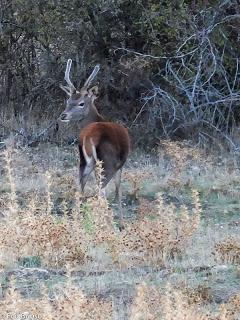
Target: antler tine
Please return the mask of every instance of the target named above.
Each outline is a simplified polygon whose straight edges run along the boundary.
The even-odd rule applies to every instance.
[[[88,79],[85,81],[84,86],[84,87],[88,88],[90,85],[92,81],[93,81],[100,69],[100,65],[98,63],[94,68],[94,69]]]
[[[64,78],[69,86],[70,93],[72,93],[76,91],[76,89],[72,82],[71,82],[69,74],[70,74],[71,67],[72,63],[72,60],[70,59],[68,59],[66,68],[65,72],[65,76]]]

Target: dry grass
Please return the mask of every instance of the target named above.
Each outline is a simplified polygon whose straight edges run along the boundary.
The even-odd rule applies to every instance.
[[[191,213],[185,206],[181,206],[178,213],[176,207],[172,204],[170,205],[164,204],[161,194],[158,193],[155,210],[151,210],[151,215],[149,215],[147,210],[143,216],[138,220],[128,224],[120,236],[122,245],[122,254],[127,254],[132,265],[136,265],[139,263],[147,264],[155,266],[164,266],[169,257],[179,256],[183,253],[186,247],[186,243],[198,227],[200,221],[201,207],[199,200],[198,194],[195,190],[193,191],[194,207]]]
[[[113,207],[106,199],[101,197],[101,184],[102,168],[99,162],[97,166],[97,184],[91,184],[90,196],[86,197],[81,194],[75,177],[76,172],[73,152],[55,149],[52,154],[40,149],[35,153],[30,149],[21,151],[10,147],[0,154],[0,160],[3,167],[0,201],[0,260],[3,290],[0,302],[0,316],[4,319],[10,314],[40,315],[40,319],[178,319],[237,319],[239,312],[239,294],[235,289],[217,308],[213,307],[215,294],[210,282],[206,284],[201,278],[201,268],[207,268],[206,277],[223,278],[220,264],[224,264],[223,269],[239,267],[239,238],[234,236],[239,230],[239,225],[233,221],[223,226],[222,222],[205,223],[206,209],[202,207],[203,195],[211,200],[215,193],[226,196],[225,189],[236,191],[226,194],[232,197],[238,196],[236,180],[237,172],[227,181],[228,187],[223,184],[223,171],[214,173],[212,160],[205,159],[200,151],[183,145],[169,143],[166,147],[166,156],[174,164],[168,167],[170,161],[165,159],[161,165],[147,165],[144,170],[132,167],[126,170],[124,187],[125,197],[125,208],[130,211],[135,205],[137,214],[124,221],[124,230],[120,233],[114,213]],[[27,269],[23,261],[38,261],[38,266],[34,266],[37,275],[39,269],[68,273],[63,282],[58,280],[56,285],[47,286],[45,282],[40,285],[40,293],[33,297],[21,291],[17,279],[11,279],[4,283],[4,276],[13,270]],[[205,179],[211,175],[215,177],[212,182],[206,181],[209,185],[203,189],[202,176],[192,174],[191,169],[195,166],[204,167]],[[84,280],[74,276],[75,272],[85,272]],[[151,197],[148,197],[149,187],[152,183]],[[128,208],[127,200],[132,199]],[[121,305],[125,311],[120,313]],[[207,166],[212,169],[207,172]]]
[[[7,293],[4,300],[0,302],[0,315],[1,319],[14,318],[35,319],[70,319],[79,319],[83,320],[96,319],[112,319],[112,306],[111,302],[105,302],[100,300],[95,297],[87,298],[79,288],[77,288],[69,283],[68,283],[55,295],[54,299],[50,299],[43,288],[43,294],[41,298],[37,299],[27,299],[22,297],[14,288],[10,288]]]
[[[149,286],[143,283],[137,287],[134,301],[131,308],[130,320],[143,320],[141,319],[155,320],[159,319],[168,320],[172,319],[177,320],[219,320],[228,319],[235,320],[240,311],[239,295],[234,296],[228,303],[220,305],[219,309],[217,311],[210,313],[205,310],[202,298],[197,292],[195,295],[195,302],[189,302],[189,298],[179,289],[175,289],[169,285],[161,292],[154,286]]]
[[[163,266],[167,258],[183,252],[185,244],[195,231],[200,221],[201,207],[197,191],[193,191],[194,207],[191,213],[184,205],[180,209],[178,213],[176,206],[164,204],[161,194],[158,195],[154,211],[150,217],[147,212],[142,218],[126,225],[124,231],[119,233],[114,225],[113,212],[109,207],[107,201],[100,196],[100,187],[98,187],[97,196],[90,198],[83,203],[78,192],[73,187],[71,217],[67,217],[68,209],[66,198],[61,204],[63,216],[56,216],[51,214],[54,206],[52,198],[51,182],[53,178],[48,171],[44,176],[46,184],[45,199],[38,199],[36,195],[32,196],[24,209],[17,210],[18,206],[15,190],[12,186],[13,182],[12,172],[9,167],[7,172],[10,185],[10,191],[5,216],[0,225],[0,244],[4,255],[0,265],[4,266],[6,253],[11,249],[11,257],[17,263],[21,257],[36,255],[41,258],[42,263],[47,266],[62,267],[68,262],[72,264],[84,264],[88,256],[87,252],[89,245],[95,246],[106,243],[106,248],[115,263],[126,265],[134,265],[138,262]],[[10,168],[9,152],[5,155],[7,159],[6,163]],[[98,163],[97,173],[101,175],[101,167]]]
[[[230,237],[220,242],[215,245],[215,253],[214,251],[217,260],[219,260],[223,263],[229,263],[233,264],[240,265],[240,237]]]
[[[147,183],[145,182],[148,181],[152,178],[153,178],[153,174],[151,172],[143,171],[137,171],[135,170],[131,172],[129,169],[125,174],[123,179],[129,182],[130,186],[129,194],[132,199],[135,200],[139,199],[139,194],[141,190],[143,187],[143,183]]]

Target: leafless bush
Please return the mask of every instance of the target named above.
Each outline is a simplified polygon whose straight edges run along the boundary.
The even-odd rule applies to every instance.
[[[229,1],[224,1],[215,12],[212,8],[203,10],[190,19],[188,33],[172,56],[159,56],[147,55],[126,49],[126,53],[137,55],[144,59],[153,59],[158,61],[158,72],[152,80],[151,89],[142,97],[143,105],[134,121],[135,122],[146,109],[148,113],[148,129],[157,135],[161,132],[168,138],[173,136],[186,137],[193,136],[198,139],[199,145],[208,141],[213,142],[216,135],[227,140],[231,147],[238,150],[240,146],[232,140],[232,135],[239,118],[238,108],[240,97],[239,91],[240,87],[239,76],[239,58],[234,47],[229,47],[229,29],[232,23],[240,17],[239,13],[227,14],[229,7]]]

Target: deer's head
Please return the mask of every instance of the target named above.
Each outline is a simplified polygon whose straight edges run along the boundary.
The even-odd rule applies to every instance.
[[[64,78],[67,83],[67,86],[60,85],[61,89],[62,89],[66,92],[68,96],[66,108],[60,115],[60,120],[64,122],[68,122],[72,120],[82,120],[87,117],[91,110],[94,106],[94,101],[98,96],[98,87],[96,86],[89,88],[93,80],[97,74],[100,68],[97,64],[89,77],[85,82],[83,87],[78,91],[75,87],[71,81],[69,76],[72,63],[72,59],[68,59]]]

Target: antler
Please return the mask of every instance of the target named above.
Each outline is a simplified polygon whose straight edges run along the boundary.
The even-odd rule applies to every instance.
[[[66,86],[60,85],[61,89],[63,89],[70,97],[76,90],[76,89],[72,82],[71,82],[69,74],[71,69],[72,61],[71,59],[68,59],[64,78],[68,85],[69,86]],[[85,82],[84,84],[84,88],[88,89],[88,88],[96,76],[100,69],[100,65],[98,64],[97,64],[91,74]]]
[[[96,76],[100,69],[100,65],[98,63],[94,68],[94,69],[88,79],[85,81],[84,86],[86,88],[88,88],[92,82],[93,80]]]
[[[76,90],[76,89],[72,82],[71,82],[69,74],[70,74],[71,67],[72,63],[72,60],[70,59],[68,59],[64,78],[68,85],[69,86],[65,86],[61,85],[60,86],[67,94],[71,96],[71,94],[73,94]]]

